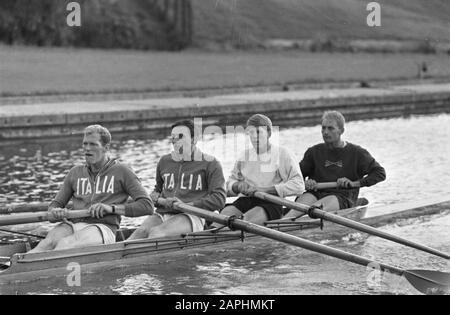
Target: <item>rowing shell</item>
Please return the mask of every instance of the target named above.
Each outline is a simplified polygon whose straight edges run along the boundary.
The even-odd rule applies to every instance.
[[[217,233],[204,232],[187,234],[181,237],[177,237],[160,239],[124,241],[108,245],[91,246],[82,248],[31,254],[19,253],[12,255],[10,267],[0,272],[0,284],[5,284],[17,281],[25,281],[58,276],[65,278],[73,269],[67,268],[75,263],[79,265],[83,274],[101,270],[119,268],[124,268],[128,266],[160,263],[167,257],[183,252],[183,256],[198,252],[202,247],[207,250],[216,249],[219,242],[223,247],[228,243],[234,246],[241,240],[255,237],[255,235],[234,231],[225,231]],[[375,216],[362,218],[368,209],[364,207],[360,207],[338,211],[336,214],[374,226],[378,226],[394,222],[399,219],[404,219],[439,213],[450,209],[450,200],[447,199],[414,207],[410,205],[397,205],[394,212]],[[310,219],[301,219],[300,222],[284,221],[279,220],[271,223],[270,227],[284,232],[288,232],[300,235],[312,230],[318,230],[322,222]],[[323,234],[327,236],[348,233],[349,229],[326,222]],[[14,252],[10,245],[0,246],[0,256],[8,256]],[[377,208],[368,212],[378,212]]]

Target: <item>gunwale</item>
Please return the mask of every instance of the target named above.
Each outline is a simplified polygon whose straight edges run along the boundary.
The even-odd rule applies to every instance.
[[[66,250],[32,254],[14,254],[11,259],[11,266],[7,269],[0,272],[0,285],[20,281],[30,281],[57,276],[65,277],[72,271],[66,267],[71,263],[76,263],[80,266],[82,274],[87,274],[102,270],[107,270],[119,268],[124,268],[137,264],[158,264],[171,257],[176,257],[181,252],[186,255],[205,250],[211,250],[212,246],[237,246],[245,235],[245,244],[254,239],[261,239],[256,235],[236,231],[220,232],[213,237],[205,235],[192,235],[154,240],[123,241],[108,245],[100,245]],[[402,220],[437,214],[450,211],[450,198],[445,197],[419,203],[406,203],[388,206],[379,206],[374,208],[366,207],[358,207],[344,210],[338,214],[355,219],[365,224],[377,227],[394,223],[398,220]],[[307,218],[301,218],[301,227],[288,224],[278,227],[279,230],[292,233],[299,236],[304,237],[308,235],[308,231],[318,230],[321,226],[321,221]],[[326,222],[323,235],[347,233],[351,229]],[[388,213],[379,214],[383,208],[388,210]]]

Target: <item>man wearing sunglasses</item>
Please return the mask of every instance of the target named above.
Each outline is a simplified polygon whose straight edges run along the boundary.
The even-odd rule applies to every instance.
[[[197,232],[204,230],[205,219],[193,215],[181,213],[173,208],[174,202],[179,201],[201,208],[213,211],[224,208],[226,198],[225,181],[221,165],[215,158],[202,152],[196,146],[197,140],[194,123],[190,120],[181,120],[172,125],[169,139],[173,146],[173,152],[162,157],[158,163],[156,171],[156,185],[150,196],[155,203],[159,197],[166,199],[167,203],[165,207],[159,206],[154,215],[149,216],[137,230],[128,239],[155,238],[180,235],[184,233]]]

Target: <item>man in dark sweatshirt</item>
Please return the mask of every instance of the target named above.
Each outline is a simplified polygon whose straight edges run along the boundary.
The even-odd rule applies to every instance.
[[[181,213],[173,208],[173,203],[179,201],[211,211],[220,210],[224,207],[226,199],[225,181],[221,165],[217,159],[200,151],[196,145],[198,139],[196,135],[194,123],[190,120],[183,120],[175,123],[172,127],[170,139],[173,145],[173,152],[162,157],[158,163],[156,171],[156,183],[154,191],[150,195],[155,203],[159,197],[167,199],[167,205],[158,207],[154,215],[149,216],[137,230],[128,239],[154,238],[179,235],[185,233],[203,231],[205,223],[205,219],[193,215]]]
[[[301,204],[323,206],[324,211],[333,211],[346,208],[355,207],[358,196],[360,187],[368,187],[385,180],[386,176],[385,169],[372,157],[368,151],[357,145],[342,140],[341,138],[344,131],[345,119],[341,113],[336,111],[326,111],[322,118],[322,135],[324,142],[308,149],[305,154],[303,159],[300,163],[301,171],[306,180],[304,185],[307,191],[295,200]],[[317,184],[322,182],[336,182],[338,187],[329,189],[319,190]],[[298,211],[292,210],[286,214],[286,218],[298,215]]]
[[[55,198],[49,205],[49,212],[54,221],[64,220],[48,233],[47,237],[36,246],[31,252],[38,252],[56,249],[57,250],[94,245],[115,243],[116,232],[119,227],[122,215],[133,217],[153,214],[153,204],[138,178],[130,168],[109,157],[108,153],[110,148],[111,136],[107,129],[99,125],[87,126],[84,132],[83,145],[86,164],[73,167],[69,172]],[[89,209],[92,217],[68,221],[65,217],[68,210],[64,208],[72,198],[74,210]],[[135,202],[127,203],[128,196]]]

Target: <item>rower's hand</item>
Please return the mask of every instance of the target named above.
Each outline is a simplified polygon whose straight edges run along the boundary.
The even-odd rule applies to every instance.
[[[159,197],[160,199],[161,193],[154,191],[150,194],[150,199],[152,200],[154,204],[157,204],[158,200]]]
[[[174,203],[178,202],[182,202],[181,200],[175,197],[169,197],[171,198],[166,198],[165,203],[165,209],[172,211],[176,211],[178,210],[174,209]]]
[[[350,188],[354,187],[354,183],[352,181],[345,177],[341,178],[340,177],[337,181],[337,184],[338,188]]]
[[[48,216],[49,222],[54,223],[61,221],[67,217],[68,210],[64,208],[54,208],[48,211]]]
[[[308,191],[316,191],[317,189],[317,182],[315,180],[311,179],[307,179],[305,182],[305,189]]]
[[[246,194],[246,193],[250,188],[251,186],[245,181],[238,181],[233,184],[233,191],[238,194],[241,193]]]
[[[257,188],[251,185],[247,185],[244,190],[240,191],[247,196],[252,197],[253,197],[255,192],[257,192]]]
[[[89,208],[91,216],[98,219],[101,218],[103,218],[106,214],[113,213],[113,211],[112,206],[100,203],[96,203]]]

